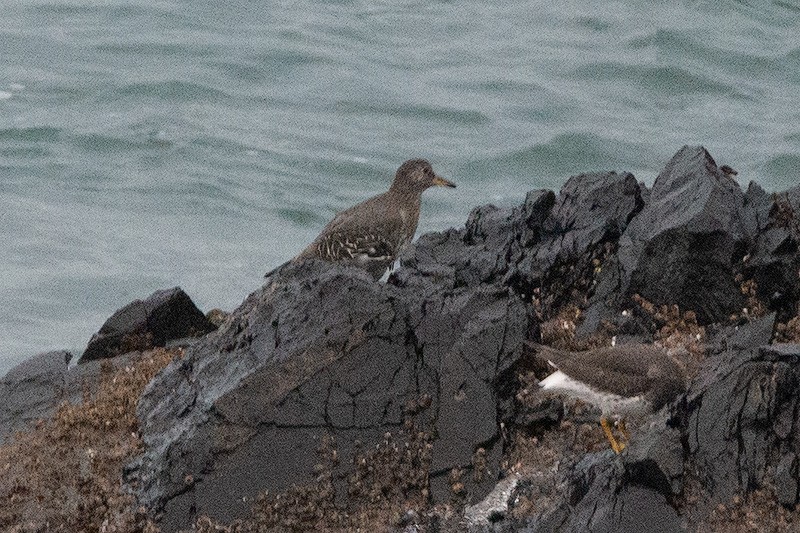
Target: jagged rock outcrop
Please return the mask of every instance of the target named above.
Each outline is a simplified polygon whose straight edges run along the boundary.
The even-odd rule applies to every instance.
[[[800,446],[795,429],[800,423],[797,400],[800,389],[800,344],[769,344],[775,318],[773,314],[740,327],[717,332],[710,345],[714,346],[702,370],[693,380],[686,398],[657,414],[647,427],[635,432],[628,448],[618,457],[609,451],[592,453],[576,460],[566,458],[550,483],[560,487],[559,494],[544,510],[521,519],[502,520],[495,525],[499,531],[564,532],[601,532],[676,531],[693,530],[712,509],[759,488],[772,487],[781,505],[791,508],[798,503],[798,481],[797,460]],[[530,495],[535,478],[522,476],[509,500],[513,502]],[[691,499],[683,493],[687,484],[694,484]]]
[[[759,299],[767,304],[769,308],[778,312],[781,319],[789,318],[798,312],[795,306],[800,296],[800,255],[797,250],[800,239],[800,222],[796,214],[800,206],[800,185],[783,193],[769,195],[755,183],[751,183],[747,193],[747,201],[756,214],[757,230],[752,246],[745,259],[742,271],[744,277],[755,281]]]
[[[677,304],[683,309],[693,309],[703,323],[715,322],[727,319],[732,313],[740,311],[744,304],[743,294],[734,278],[734,266],[745,255],[749,239],[755,234],[755,218],[753,212],[745,207],[745,198],[738,184],[723,173],[704,148],[686,146],[675,155],[655,180],[648,204],[634,220],[620,239],[619,256],[623,279],[628,285],[622,296],[638,293],[655,304]]]
[[[141,501],[163,513],[162,525],[167,531],[187,525],[200,512],[225,521],[245,514],[259,490],[279,491],[308,478],[319,459],[315,451],[326,434],[335,437],[339,455],[349,457],[356,440],[375,443],[384,433],[401,431],[405,405],[429,397],[431,405],[425,412],[438,438],[431,461],[433,497],[444,491],[448,470],[460,466],[469,468],[477,448],[485,448],[494,477],[501,450],[494,391],[495,380],[518,358],[528,323],[523,304],[499,286],[470,291],[444,291],[432,285],[427,292],[404,291],[394,286],[375,283],[365,272],[319,263],[285,271],[251,296],[223,326],[151,384],[139,407],[148,451],[135,471]],[[493,483],[484,481],[468,488],[477,493],[486,492]]]
[[[431,458],[431,490],[435,502],[449,498],[448,474],[456,467],[471,471],[475,453],[481,453],[486,475],[464,477],[468,502],[482,497],[494,483],[502,450],[499,389],[508,385],[506,373],[521,355],[523,342],[529,334],[529,307],[517,292],[558,263],[567,265],[620,233],[641,204],[633,176],[609,173],[573,177],[557,197],[549,192],[531,193],[522,208],[502,211],[489,207],[474,212],[465,229],[423,236],[420,243],[403,257],[403,266],[387,284],[377,284],[359,271],[322,264],[283,268],[259,291],[251,295],[224,326],[153,382],[139,406],[147,452],[129,474],[142,502],[163,514],[162,523],[168,531],[187,524],[201,512],[225,520],[241,515],[259,490],[279,491],[308,478],[317,460],[314,451],[325,434],[335,435],[340,454],[346,458],[356,440],[369,442],[402,426],[404,404],[422,397],[430,398],[431,433],[436,435]]]
[[[93,360],[112,357],[134,351],[139,351],[165,346],[168,341],[181,338],[202,336],[216,328],[195,305],[187,294],[178,287],[156,291],[144,300],[135,300],[115,312],[92,337],[78,362],[80,364]]]
[[[332,435],[341,461],[335,467],[338,503],[346,510],[348,459],[361,442],[369,445],[403,429],[410,404],[418,425],[431,434],[430,501],[447,501],[452,469],[478,474],[459,477],[460,497],[482,524],[497,506],[478,504],[496,482],[508,434],[552,426],[560,420],[559,404],[542,404],[542,412],[521,414],[512,407],[519,386],[516,377],[528,367],[523,341],[536,338],[544,321],[569,304],[580,309],[579,335],[587,337],[607,328],[631,338],[652,337],[652,331],[629,317],[634,293],[658,304],[677,304],[714,330],[709,356],[687,395],[655,417],[650,426],[637,433],[621,457],[608,452],[567,456],[552,473],[518,481],[514,496],[540,491],[548,505],[521,519],[512,512],[491,527],[537,531],[640,531],[644,525],[670,532],[684,527],[686,508],[701,516],[703,507],[763,484],[780,484],[779,499],[789,506],[798,500],[798,448],[792,439],[798,388],[793,347],[770,346],[775,314],[757,322],[726,324],[748,304],[741,280],[760,279],[775,296],[764,304],[784,317],[798,304],[796,230],[792,210],[800,208],[798,195],[769,196],[752,184],[745,194],[702,147],[685,147],[676,154],[649,191],[630,174],[602,173],[571,177],[559,193],[532,190],[518,208],[483,206],[473,210],[464,228],[424,235],[401,255],[402,265],[385,284],[375,283],[365,272],[317,262],[281,267],[214,331],[152,381],[138,406],[145,451],[126,471],[127,484],[169,532],[186,526],[203,513],[225,522],[245,515],[259,491],[278,492],[313,480],[319,445]],[[698,482],[713,487],[696,502],[681,503],[687,483]]]

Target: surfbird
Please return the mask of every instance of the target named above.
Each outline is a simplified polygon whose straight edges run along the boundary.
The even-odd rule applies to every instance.
[[[426,159],[410,159],[400,166],[388,191],[368,199],[337,214],[314,241],[295,258],[293,262],[314,258],[353,265],[367,270],[377,281],[393,263],[400,249],[413,238],[419,221],[422,193],[431,186],[457,187],[454,183],[436,174]]]
[[[556,370],[538,384],[543,390],[562,394],[582,400],[599,408],[602,413],[600,423],[614,451],[619,454],[627,445],[614,436],[609,419],[615,419],[624,437],[628,440],[628,433],[625,427],[625,420],[638,424],[667,404],[673,401],[686,390],[686,376],[684,368],[663,349],[652,345],[636,344],[628,344],[619,346],[598,348],[582,352],[567,352],[540,345],[531,345],[540,357],[547,360]]]

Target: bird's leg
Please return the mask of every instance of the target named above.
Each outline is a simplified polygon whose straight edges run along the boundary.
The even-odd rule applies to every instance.
[[[625,424],[624,419],[620,419],[617,424],[618,427],[620,431],[624,437],[626,441],[630,441],[630,435],[627,429]]]
[[[600,422],[606,436],[610,443],[612,448],[617,455],[625,448],[625,444],[617,441],[613,434],[612,430],[611,425],[606,417],[601,417]]]

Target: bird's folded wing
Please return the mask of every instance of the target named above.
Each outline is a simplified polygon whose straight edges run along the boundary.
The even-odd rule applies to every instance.
[[[319,255],[334,260],[359,259],[367,260],[372,259],[385,259],[393,257],[395,250],[395,244],[380,234],[368,233],[359,235],[334,233],[326,236],[317,243]]]
[[[573,379],[580,381],[592,388],[604,391],[612,392],[619,395],[629,397],[635,396],[645,393],[649,389],[651,381],[646,376],[629,374],[605,368],[599,368],[585,365],[580,361],[572,359],[564,362],[559,366],[559,370]]]

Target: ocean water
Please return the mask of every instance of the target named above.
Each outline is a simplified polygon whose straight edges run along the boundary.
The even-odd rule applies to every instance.
[[[632,0],[546,3],[525,1],[295,1],[289,2],[128,0],[2,0],[0,22],[0,374],[27,356],[50,349],[70,349],[77,355],[114,309],[161,288],[181,285],[204,311],[214,307],[230,310],[260,285],[263,273],[295,255],[337,211],[386,189],[397,166],[410,157],[427,157],[440,174],[459,183],[456,189],[426,191],[418,233],[462,225],[472,207],[486,203],[517,205],[531,188],[559,188],[570,175],[586,171],[627,170],[648,183],[683,144],[704,144],[719,162],[736,168],[743,186],[754,179],[768,190],[781,190],[800,182],[800,3],[796,0],[644,3]]]

